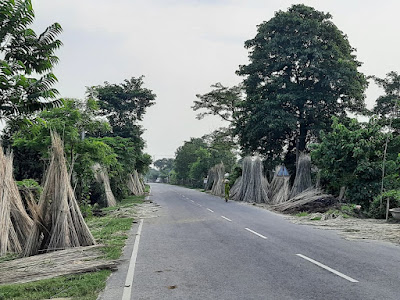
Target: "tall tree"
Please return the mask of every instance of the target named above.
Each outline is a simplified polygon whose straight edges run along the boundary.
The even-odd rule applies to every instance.
[[[378,85],[384,89],[385,94],[379,97],[378,98],[374,107],[373,112],[380,117],[381,122],[382,120],[382,125],[389,125],[391,122],[391,126],[394,131],[395,135],[400,135],[400,75],[396,72],[392,71],[387,74],[386,78],[383,79],[373,76],[373,78]]]
[[[100,111],[102,115],[107,117],[112,128],[114,136],[137,139],[142,133],[142,129],[137,125],[137,121],[141,121],[145,113],[147,108],[155,104],[154,100],[156,96],[150,89],[143,87],[144,82],[143,81],[144,75],[137,78],[133,77],[120,84],[111,84],[105,81],[104,86],[97,86],[87,91],[90,93],[94,93],[97,97],[99,101]]]
[[[270,20],[259,25],[257,35],[252,39],[245,42],[245,47],[250,50],[248,65],[240,66],[238,74],[246,77],[244,83],[247,99],[242,104],[241,114],[236,126],[242,148],[249,151],[257,151],[271,158],[280,157],[283,152],[304,151],[308,142],[319,133],[321,129],[329,130],[332,116],[344,117],[347,111],[356,112],[364,112],[364,93],[367,83],[365,76],[357,70],[361,63],[357,61],[347,38],[332,22],[330,14],[317,11],[311,7],[303,5],[294,5],[286,12],[280,11]]]
[[[31,1],[29,0],[0,0],[0,112],[0,118],[9,117],[18,114],[28,113],[61,103],[58,101],[47,101],[56,98],[58,91],[51,87],[56,83],[57,79],[52,72],[53,67],[58,61],[58,57],[54,55],[55,51],[63,44],[56,38],[62,31],[61,26],[57,23],[52,24],[42,33],[38,36],[29,26],[33,21],[35,17]],[[33,75],[37,74],[38,78]]]

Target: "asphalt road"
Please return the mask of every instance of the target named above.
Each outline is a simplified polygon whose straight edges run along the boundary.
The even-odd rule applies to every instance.
[[[100,299],[186,299],[283,299],[364,299],[400,299],[400,247],[391,244],[372,241],[346,241],[333,231],[321,230],[309,226],[292,224],[281,216],[263,209],[230,201],[226,204],[223,199],[193,190],[162,184],[152,184],[150,199],[161,206],[160,217],[144,220],[142,225],[134,227],[125,252],[125,262],[110,279],[105,292]],[[128,274],[128,282],[124,284]]]

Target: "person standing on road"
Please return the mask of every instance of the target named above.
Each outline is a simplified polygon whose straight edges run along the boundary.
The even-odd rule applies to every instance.
[[[227,178],[224,180],[225,186],[225,201],[228,202],[230,190],[229,180]]]

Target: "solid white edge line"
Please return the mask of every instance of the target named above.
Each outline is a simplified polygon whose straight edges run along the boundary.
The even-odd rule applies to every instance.
[[[331,272],[336,275],[341,277],[351,282],[355,283],[360,282],[344,274],[329,267],[323,264],[308,257],[304,255],[300,254],[295,254],[298,256],[322,268]]]
[[[207,209],[207,210],[213,213],[214,211],[208,208]]]
[[[230,222],[232,222],[232,220],[224,216],[222,216],[220,217]]]
[[[248,228],[246,228],[244,229],[264,239],[266,239],[268,238],[264,236]]]
[[[125,282],[124,290],[123,291],[122,300],[130,300],[131,298],[131,294],[133,282],[135,268],[138,251],[141,234],[142,229],[143,225],[143,219],[140,219],[140,221],[134,244],[132,253],[128,270]]]

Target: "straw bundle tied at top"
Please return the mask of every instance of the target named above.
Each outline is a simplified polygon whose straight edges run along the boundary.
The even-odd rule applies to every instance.
[[[311,175],[311,160],[310,156],[302,152],[299,156],[297,163],[295,180],[294,181],[290,194],[290,198],[292,198],[304,191],[310,188],[311,188],[312,184]]]
[[[143,182],[141,181],[138,173],[137,170],[134,170],[133,174],[129,174],[128,176],[128,180],[127,185],[132,194],[137,196],[145,194],[144,193],[145,188]]]
[[[62,141],[57,133],[51,133],[52,145],[51,161],[46,176],[42,194],[39,201],[39,209],[40,221],[37,217],[32,231],[28,239],[25,251],[26,256],[37,254],[39,250],[45,250],[64,249],[69,247],[86,246],[95,244],[94,239],[82,216],[71,185],[69,175],[67,170]]]
[[[95,177],[97,182],[103,185],[106,202],[108,207],[115,206],[117,205],[116,200],[111,189],[111,187],[109,177],[106,169],[99,164],[100,163],[95,163],[92,167],[92,168],[95,173]]]
[[[220,163],[214,167],[213,182],[213,184],[211,190],[211,194],[219,196],[223,196],[225,192],[224,185],[224,180],[225,168],[223,163]]]
[[[232,189],[231,195],[234,200],[239,201],[251,202],[260,203],[268,203],[269,199],[268,194],[269,184],[266,178],[264,177],[263,172],[262,162],[260,158],[256,157],[254,161],[251,157],[245,157],[243,161],[242,175],[239,180],[236,181]]]
[[[9,252],[21,253],[28,235],[34,223],[26,212],[16,184],[13,177],[13,158],[12,154],[4,155],[2,148],[0,146],[0,256],[2,256]]]

